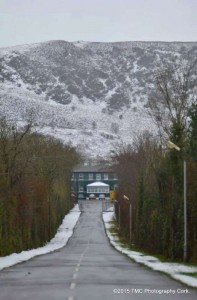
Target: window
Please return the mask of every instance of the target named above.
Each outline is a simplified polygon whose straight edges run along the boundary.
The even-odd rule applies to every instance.
[[[95,193],[95,188],[93,187],[88,187],[87,190],[88,193]]]
[[[104,187],[103,189],[103,193],[109,193],[109,187]]]
[[[87,192],[90,193],[109,193],[109,187],[108,186],[104,187],[106,186],[97,187],[93,187],[89,186],[91,187],[87,187]]]
[[[109,178],[108,174],[104,174],[104,180],[108,180]]]
[[[83,192],[83,186],[81,184],[79,187],[79,192]]]
[[[89,180],[93,180],[93,174],[91,173],[89,173]]]
[[[101,174],[96,174],[96,180],[101,180]]]
[[[84,178],[84,174],[83,173],[79,173],[79,180],[83,180]]]
[[[118,187],[118,185],[116,184],[114,184],[114,189],[115,191]]]
[[[117,175],[118,174],[114,173],[114,180],[117,180],[118,178],[117,179]]]
[[[72,182],[74,179],[74,174],[72,174],[71,179]]]

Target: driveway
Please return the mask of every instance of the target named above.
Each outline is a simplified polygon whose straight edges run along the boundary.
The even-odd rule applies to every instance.
[[[106,236],[102,219],[102,206],[100,201],[82,201],[82,208],[83,211],[78,222],[73,235],[70,239],[66,247],[53,253],[40,256],[29,261],[6,269],[0,272],[0,300],[73,300],[77,299],[81,300],[142,299],[150,300],[159,299],[171,299],[176,300],[181,299],[188,300],[197,299],[197,290],[188,288],[181,284],[158,272],[153,271],[132,261],[128,258],[114,249],[110,244]]]

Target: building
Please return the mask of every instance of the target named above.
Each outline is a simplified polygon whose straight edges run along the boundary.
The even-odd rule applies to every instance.
[[[101,182],[94,182],[87,185],[87,194],[109,194],[110,192],[110,188],[109,184],[108,184]]]
[[[86,199],[88,198],[90,194],[94,194],[98,199],[100,194],[104,194],[106,196],[104,197],[109,197],[111,191],[115,191],[117,187],[118,181],[117,177],[115,173],[109,170],[110,169],[102,166],[84,165],[78,167],[73,170],[71,181],[71,189],[73,194],[79,199]]]

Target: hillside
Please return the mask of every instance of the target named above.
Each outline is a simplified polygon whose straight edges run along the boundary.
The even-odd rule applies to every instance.
[[[64,141],[78,147],[83,152],[90,156],[107,155],[115,144],[123,142],[129,143],[138,132],[148,129],[154,131],[154,126],[148,116],[146,107],[148,90],[152,85],[153,76],[163,60],[172,62],[181,56],[192,59],[197,53],[197,43],[141,42],[94,43],[86,42],[50,41],[43,43],[6,48],[0,48],[0,115],[14,120],[24,120],[26,112],[33,108],[36,113],[37,125],[37,130],[57,137]]]

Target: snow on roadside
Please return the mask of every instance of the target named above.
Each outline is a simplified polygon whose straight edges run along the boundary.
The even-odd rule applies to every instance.
[[[106,232],[111,244],[119,251],[126,255],[138,263],[144,264],[145,265],[156,271],[160,271],[165,273],[169,275],[173,278],[189,286],[193,287],[197,287],[197,278],[194,277],[189,275],[184,274],[186,273],[192,273],[197,272],[197,267],[187,266],[182,264],[176,263],[161,262],[159,259],[153,256],[149,256],[145,255],[142,253],[130,250],[125,248],[120,245],[119,239],[117,235],[110,232],[111,222],[115,216],[113,212],[104,212],[103,215],[103,219],[106,230]]]
[[[72,235],[73,234],[73,230],[78,220],[81,213],[79,209],[78,204],[76,204],[65,217],[62,223],[58,229],[56,234],[54,238],[44,246],[35,249],[24,251],[20,253],[14,253],[10,255],[4,257],[0,257],[0,270],[28,260],[36,256],[37,256],[52,252],[65,246]]]

